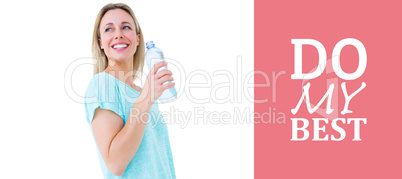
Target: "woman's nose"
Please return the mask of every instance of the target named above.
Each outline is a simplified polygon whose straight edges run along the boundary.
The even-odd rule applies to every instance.
[[[119,39],[124,37],[120,34],[116,34],[115,39]]]
[[[115,35],[115,39],[123,38],[122,32],[119,30],[117,30]]]

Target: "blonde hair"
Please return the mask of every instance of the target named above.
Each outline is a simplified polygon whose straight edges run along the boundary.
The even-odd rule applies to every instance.
[[[94,75],[101,72],[105,70],[108,65],[108,60],[104,51],[100,46],[99,42],[100,36],[100,30],[99,28],[101,20],[106,13],[110,10],[117,9],[121,9],[127,12],[133,19],[135,23],[136,30],[136,34],[140,36],[140,41],[136,51],[134,55],[133,70],[133,79],[135,79],[139,76],[137,75],[142,73],[144,61],[145,47],[143,35],[139,24],[131,8],[127,5],[123,3],[109,3],[102,8],[99,12],[96,19],[93,32],[92,49],[92,56],[95,60]]]

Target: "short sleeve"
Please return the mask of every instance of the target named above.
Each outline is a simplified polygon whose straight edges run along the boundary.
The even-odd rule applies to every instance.
[[[98,74],[93,77],[88,86],[85,95],[85,103],[86,119],[90,126],[94,117],[95,111],[98,107],[105,109],[110,110],[114,112],[124,119],[123,114],[123,110],[120,104],[120,97],[118,94],[118,87],[114,79],[101,74]]]

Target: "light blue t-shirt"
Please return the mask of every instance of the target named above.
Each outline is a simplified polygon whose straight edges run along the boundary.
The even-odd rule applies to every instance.
[[[103,174],[106,179],[124,178],[155,179],[174,179],[176,178],[170,144],[168,136],[168,131],[162,115],[159,110],[157,103],[154,103],[150,110],[148,121],[141,143],[134,157],[128,165],[123,175],[119,177],[112,174],[107,168],[97,146],[96,147],[98,156]],[[140,93],[134,90],[123,82],[111,75],[105,72],[102,72],[95,75],[90,82],[85,95],[85,100],[86,118],[92,131],[92,127],[91,123],[94,116],[95,109],[99,107],[103,109],[107,109],[112,111],[119,115],[124,121],[124,125],[126,124],[131,108],[138,97]]]

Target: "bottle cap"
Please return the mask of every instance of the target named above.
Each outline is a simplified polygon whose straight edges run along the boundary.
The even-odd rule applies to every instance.
[[[147,44],[146,45],[147,49],[149,49],[155,47],[155,43],[154,45],[153,41],[149,41],[145,43]]]

